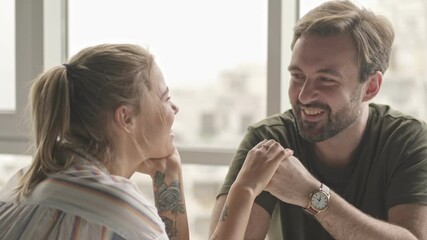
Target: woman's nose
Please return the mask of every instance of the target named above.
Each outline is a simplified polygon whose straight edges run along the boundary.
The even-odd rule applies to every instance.
[[[172,108],[174,111],[176,115],[179,111],[179,107],[173,103],[172,104]]]

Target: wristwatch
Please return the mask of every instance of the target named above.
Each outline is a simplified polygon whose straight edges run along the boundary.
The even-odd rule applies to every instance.
[[[304,210],[311,215],[315,216],[316,215],[320,212],[325,210],[328,207],[330,199],[330,192],[329,187],[322,183],[319,190],[311,194],[310,193],[308,206]]]

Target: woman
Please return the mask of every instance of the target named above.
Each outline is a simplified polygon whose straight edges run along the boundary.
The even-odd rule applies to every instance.
[[[126,44],[105,44],[84,49],[62,66],[55,67],[40,75],[32,85],[30,95],[36,149],[31,166],[16,173],[0,193],[0,239],[189,239],[188,223],[182,181],[180,157],[173,143],[173,133],[171,129],[178,107],[171,102],[169,91],[162,74],[151,54],[139,46]],[[230,219],[222,222],[236,225],[219,224],[216,234],[234,239],[242,238],[241,233],[234,234],[234,229],[244,233],[243,224],[249,212],[245,207],[252,204],[254,197],[265,187],[281,160],[290,154],[274,141],[264,140],[249,153],[244,169],[234,187],[236,193],[249,197],[241,201],[229,194]],[[136,172],[148,174],[153,178],[154,204],[128,179]],[[243,207],[235,205],[240,202],[245,203]],[[235,222],[240,218],[244,220]]]
[[[180,158],[175,149],[171,127],[178,109],[172,102],[161,72],[150,53],[138,46],[122,44],[112,45],[100,45],[82,50],[66,64],[51,69],[39,76],[33,83],[30,94],[30,101],[34,126],[36,150],[32,165],[27,169],[21,170],[7,185],[1,194],[0,221],[0,239],[166,239],[171,238],[188,239],[188,227],[182,183]],[[153,177],[156,208],[129,179],[136,170],[146,173]]]

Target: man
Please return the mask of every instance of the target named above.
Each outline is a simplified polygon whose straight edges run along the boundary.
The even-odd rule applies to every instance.
[[[269,228],[271,216],[277,205],[283,239],[299,240],[310,239],[427,239],[427,125],[423,122],[393,110],[386,105],[368,104],[379,92],[389,60],[394,34],[392,27],[388,20],[365,9],[357,7],[349,1],[329,1],[309,12],[298,21],[295,27],[289,71],[291,76],[288,95],[293,109],[250,126],[239,147],[217,199],[212,218],[211,229],[218,223],[224,202],[248,151],[262,139],[274,139],[284,147],[294,150],[293,156],[282,161],[264,192],[258,196],[252,208],[245,239],[264,239]]]

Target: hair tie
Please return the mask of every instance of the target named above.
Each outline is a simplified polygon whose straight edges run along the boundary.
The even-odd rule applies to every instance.
[[[73,69],[71,65],[69,64],[64,63],[63,66],[65,66],[66,70],[66,74],[68,81],[69,89],[70,101],[71,103],[73,98],[74,92],[74,81],[71,80],[71,76],[73,72]]]
[[[69,70],[71,73],[72,69],[72,66],[68,64],[64,63],[63,66],[65,66],[68,72]]]

